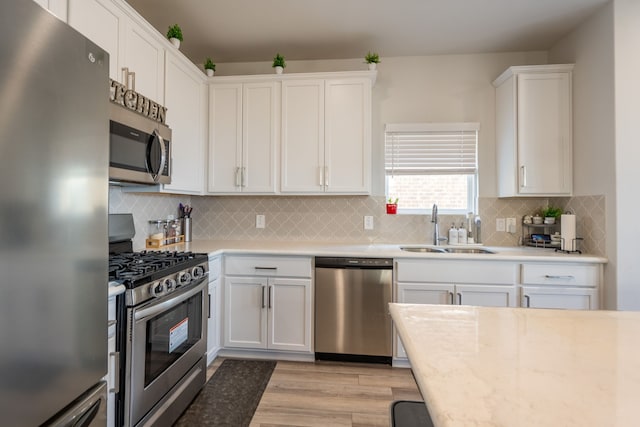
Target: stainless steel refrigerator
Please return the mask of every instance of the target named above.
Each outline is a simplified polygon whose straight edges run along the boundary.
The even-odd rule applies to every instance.
[[[8,426],[67,425],[69,419],[84,425],[105,425],[104,385],[101,381],[107,370],[107,283],[108,148],[108,56],[104,51],[30,0],[3,0],[0,4],[0,28],[4,29],[0,42],[0,424]]]

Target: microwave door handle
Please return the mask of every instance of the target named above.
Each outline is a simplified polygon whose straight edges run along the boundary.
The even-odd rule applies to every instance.
[[[164,168],[166,161],[166,157],[167,155],[164,142],[162,138],[156,130],[153,131],[152,137],[148,144],[147,151],[147,160],[148,170],[152,176],[153,180],[157,182],[161,173]],[[152,157],[153,149],[154,144],[159,144],[160,151],[161,155],[160,162],[156,170]]]

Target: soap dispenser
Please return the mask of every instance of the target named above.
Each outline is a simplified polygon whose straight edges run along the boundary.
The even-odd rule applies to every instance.
[[[458,243],[458,231],[455,227],[454,223],[452,223],[448,235],[448,240],[450,245],[454,245]]]
[[[461,221],[460,227],[458,230],[458,243],[461,244],[467,244],[467,231],[465,228],[464,221]]]

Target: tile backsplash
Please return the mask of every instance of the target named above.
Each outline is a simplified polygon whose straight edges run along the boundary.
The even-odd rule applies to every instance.
[[[165,218],[169,215],[177,215],[178,203],[193,204],[193,239],[351,242],[356,243],[399,243],[422,244],[432,242],[432,227],[430,215],[386,215],[385,210],[385,198],[381,196],[228,196],[221,197],[164,195],[149,193],[125,193],[120,187],[112,186],[109,193],[109,212],[114,213],[133,212],[137,232],[134,241],[134,247],[143,248],[148,220]],[[549,202],[571,211],[577,215],[577,234],[585,239],[582,243],[583,252],[600,255],[605,255],[605,196],[583,196],[570,198],[513,198],[507,199],[479,198],[479,209],[482,220],[482,243],[492,246],[517,246],[522,234],[521,220],[524,215],[532,214]],[[496,232],[496,218],[516,217],[516,233]],[[464,216],[440,215],[440,234],[444,236],[452,221],[459,225]],[[364,230],[363,218],[366,214],[374,217],[374,230]],[[267,226],[263,229],[256,229],[255,224],[257,214],[265,215]]]

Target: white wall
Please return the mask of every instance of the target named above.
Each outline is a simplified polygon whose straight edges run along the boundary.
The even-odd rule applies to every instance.
[[[549,50],[549,63],[575,63],[573,78],[573,132],[574,196],[605,195],[606,211],[606,251],[609,261],[605,269],[604,307],[614,309],[617,304],[616,279],[616,178],[614,173],[615,167],[615,143],[614,48],[614,35],[613,4],[609,3]]]
[[[640,44],[640,2],[636,0],[614,0],[615,76],[615,126],[616,140],[615,151],[616,167],[615,171],[616,181],[616,218],[618,226],[616,237],[617,269],[617,307],[621,310],[640,310],[640,251],[638,245],[640,241],[640,227],[638,223],[638,213],[640,209],[640,192],[638,188],[640,181],[640,142],[638,138],[638,127],[640,123],[640,58],[638,51]]]
[[[373,195],[384,195],[383,142],[384,124],[389,123],[418,122],[467,121],[480,123],[479,144],[479,161],[480,179],[479,192],[481,197],[493,197],[497,194],[495,174],[495,95],[492,81],[510,65],[527,65],[547,63],[547,52],[515,52],[466,55],[452,55],[409,57],[383,57],[378,67],[378,77],[373,93],[372,129],[373,149]],[[324,61],[288,61],[285,73],[301,72],[366,70],[362,59]],[[227,75],[271,73],[270,63],[251,63],[220,64],[215,75]]]

